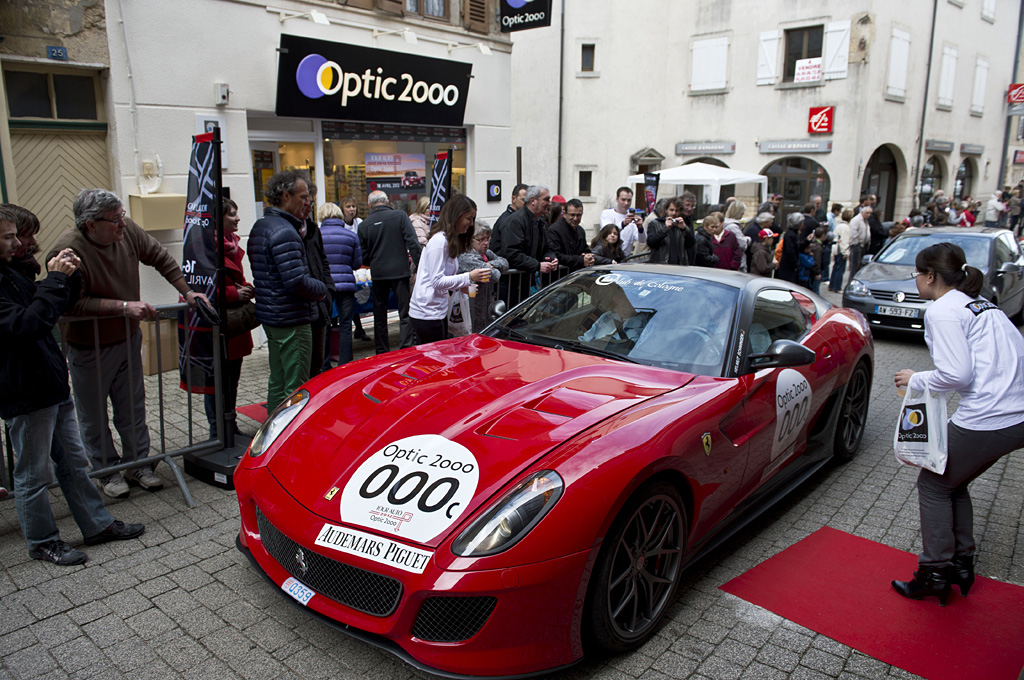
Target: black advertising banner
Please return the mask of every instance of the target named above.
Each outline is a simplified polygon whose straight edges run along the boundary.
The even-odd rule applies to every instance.
[[[211,133],[194,136],[189,171],[183,241],[182,268],[187,283],[192,290],[204,294],[212,301],[216,301],[217,251],[217,232],[215,221],[216,182],[221,172],[219,151]],[[212,327],[201,319],[193,308],[178,313],[178,337],[180,350],[179,367],[181,388],[195,393],[214,394],[215,390],[213,342]],[[186,347],[190,361],[186,362]]]
[[[462,126],[472,70],[472,64],[362,47],[282,34],[278,68],[276,113],[280,116],[403,123],[427,125]]]
[[[450,152],[442,152],[435,155],[432,171],[432,183],[430,199],[430,223],[431,229],[438,220],[440,212],[450,193],[452,175],[451,156]]]
[[[500,32],[511,32],[549,26],[551,25],[551,0],[500,0]]]
[[[654,173],[644,173],[645,211],[649,214],[653,213],[656,202],[660,178],[658,174]]]

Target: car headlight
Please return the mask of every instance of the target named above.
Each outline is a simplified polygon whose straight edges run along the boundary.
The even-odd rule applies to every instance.
[[[857,279],[852,279],[848,285],[846,291],[849,295],[858,296],[869,296],[869,290],[865,283]]]
[[[464,557],[476,557],[496,554],[510,548],[529,532],[554,505],[561,496],[564,486],[561,478],[555,471],[548,470],[535,473],[519,484],[494,504],[493,508],[470,525],[453,544],[452,549],[456,555]]]
[[[294,419],[309,400],[310,394],[306,389],[300,389],[291,395],[272,412],[253,438],[249,450],[249,457],[259,457],[266,451]]]

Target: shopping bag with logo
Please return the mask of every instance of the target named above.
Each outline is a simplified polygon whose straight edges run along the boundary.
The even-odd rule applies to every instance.
[[[947,414],[945,394],[933,392],[929,389],[917,391],[908,388],[902,404],[894,438],[894,449],[897,460],[904,465],[927,469],[938,474],[943,474],[946,466],[947,458]]]
[[[472,333],[472,327],[470,313],[470,299],[468,294],[460,291],[454,291],[450,296],[450,307],[448,315],[448,332],[450,336],[455,337],[465,336]]]

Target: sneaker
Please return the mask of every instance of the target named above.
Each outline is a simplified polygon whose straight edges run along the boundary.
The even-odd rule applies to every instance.
[[[37,549],[28,551],[32,559],[47,561],[62,566],[68,566],[81,564],[87,561],[88,557],[84,552],[78,550],[61,540],[57,539],[40,545]]]
[[[8,494],[8,490],[4,487],[0,485],[0,499],[6,498]]]
[[[164,484],[163,480],[152,472],[151,468],[147,466],[131,470],[126,473],[126,478],[129,484],[136,484],[147,490],[158,490],[163,488]]]
[[[103,492],[108,496],[114,498],[126,498],[130,495],[129,487],[119,473],[101,481]]]
[[[110,541],[134,539],[144,533],[145,529],[144,524],[126,524],[120,521],[115,520],[109,527],[99,534],[89,537],[85,537],[84,541],[86,545],[96,545]]]

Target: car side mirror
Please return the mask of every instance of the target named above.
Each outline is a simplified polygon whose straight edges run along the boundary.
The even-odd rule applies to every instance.
[[[814,351],[792,340],[781,339],[772,343],[765,353],[749,355],[751,367],[755,369],[809,365],[817,359]]]
[[[491,321],[495,321],[506,313],[507,309],[506,303],[502,300],[497,300],[489,305],[489,314]]]
[[[1021,271],[1021,267],[1017,264],[1013,262],[1007,262],[1003,263],[998,269],[999,273],[1018,273]]]

